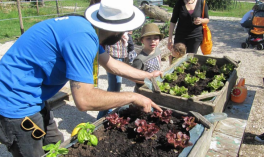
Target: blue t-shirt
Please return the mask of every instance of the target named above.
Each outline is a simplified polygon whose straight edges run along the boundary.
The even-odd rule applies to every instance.
[[[20,118],[32,115],[41,110],[44,106],[43,102],[57,93],[65,84],[69,79],[72,80],[86,83],[93,84],[93,62],[99,47],[99,41],[96,33],[90,22],[88,22],[85,18],[78,16],[65,17],[55,18],[43,21],[34,25],[21,36],[5,54],[0,61],[0,115],[10,118]]]

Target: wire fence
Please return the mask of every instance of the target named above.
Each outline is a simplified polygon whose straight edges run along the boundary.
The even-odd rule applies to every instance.
[[[13,40],[22,34],[29,28],[33,25],[39,22],[50,18],[62,16],[68,14],[76,14],[83,15],[85,10],[90,5],[90,0],[50,0],[18,1],[20,0],[14,1],[8,1],[0,0],[0,43],[3,42]]]

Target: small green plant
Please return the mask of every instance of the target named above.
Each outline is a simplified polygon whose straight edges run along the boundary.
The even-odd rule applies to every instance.
[[[180,67],[176,67],[175,70],[177,73],[184,73],[184,67],[182,66],[178,66]]]
[[[169,73],[171,74],[166,74],[164,77],[164,79],[168,81],[169,82],[170,82],[174,81],[178,79],[177,73]]]
[[[189,85],[194,86],[195,83],[199,81],[199,78],[194,76],[192,77],[189,75],[191,74],[187,74],[185,78],[185,83]]]
[[[194,64],[194,65],[198,63],[198,58],[194,57],[191,57],[188,61],[193,64]]]
[[[184,93],[186,94],[182,94],[181,96],[186,98],[190,98],[191,96],[187,94],[189,93]]]
[[[187,69],[189,69],[193,66],[189,63],[185,62],[184,61],[181,65],[182,68]]]
[[[206,60],[206,64],[213,66],[215,66],[217,61],[216,59],[209,58]]]
[[[210,93],[207,91],[202,91],[201,95],[206,94]]]
[[[55,144],[49,144],[45,146],[42,147],[43,150],[48,151],[50,152],[48,152],[46,157],[55,157],[60,154],[63,155],[68,154],[69,150],[65,148],[59,148],[60,144],[61,144],[61,140],[59,141]]]
[[[234,70],[234,65],[230,63],[226,64],[224,64],[220,69],[221,72],[227,75],[228,74]]]
[[[195,71],[196,76],[198,76],[198,78],[203,79],[207,78],[206,77],[206,71],[200,72],[200,70],[196,70],[198,71]]]
[[[81,128],[78,133],[77,136],[78,142],[82,144],[86,141],[88,141],[88,143],[87,144],[91,146],[92,145],[96,146],[98,144],[98,140],[96,136],[91,134],[93,133],[93,132],[95,128],[95,126],[94,125],[89,123],[88,121],[85,125],[76,126],[80,128]]]
[[[207,71],[208,70],[208,66],[204,65],[203,64],[200,68],[201,71]]]
[[[180,87],[176,85],[177,86],[172,87],[169,92],[171,95],[179,96],[183,96],[182,95],[187,93],[188,89],[184,87],[185,86]]]
[[[222,73],[219,75],[215,75],[214,78],[215,79],[219,81],[223,81],[226,80],[224,74]]]
[[[212,90],[210,91],[215,91],[221,87],[225,86],[224,85],[224,83],[218,80],[214,79],[212,82],[208,83],[208,85],[207,86]]]
[[[169,83],[165,82],[166,83],[157,83],[157,84],[159,87],[161,91],[162,92],[168,92],[169,91],[171,87],[170,87]]]

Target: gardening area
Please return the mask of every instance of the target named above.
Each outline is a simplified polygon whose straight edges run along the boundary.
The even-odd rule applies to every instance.
[[[245,42],[248,34],[239,23],[243,15],[253,7],[255,0],[244,1],[234,0],[207,0],[210,8],[209,13],[210,21],[208,25],[212,34],[213,46],[211,55],[203,55],[200,49],[196,55],[188,54],[169,66],[168,56],[170,52],[167,48],[167,39],[169,22],[151,17],[151,13],[146,13],[146,23],[156,23],[165,37],[158,46],[162,53],[162,70],[165,76],[147,81],[137,92],[150,98],[163,108],[164,112],[144,113],[131,104],[127,107],[114,109],[112,113],[96,121],[98,111],[92,111],[82,112],[77,109],[71,96],[69,82],[49,101],[53,109],[55,120],[59,129],[64,135],[64,142],[59,141],[57,144],[43,147],[47,152],[56,150],[66,157],[78,156],[105,157],[143,157],[147,156],[156,157],[164,156],[195,157],[223,157],[227,156],[236,157],[262,157],[264,153],[264,144],[254,140],[255,136],[264,133],[264,89],[264,63],[264,50],[259,50],[253,45],[245,49],[241,48],[241,43]],[[83,0],[75,1],[39,1],[39,9],[36,8],[36,2],[29,2],[21,3],[24,31],[34,24],[46,19],[69,13],[83,14],[90,1]],[[0,59],[21,34],[21,24],[19,20],[16,1],[2,1],[6,3],[0,3]],[[107,90],[108,85],[106,72],[103,67],[99,66],[98,88]],[[135,83],[123,77],[121,91],[133,91]],[[158,7],[160,11],[171,15],[173,2],[169,0],[164,0],[165,5]],[[12,156],[3,144],[0,144],[0,156],[7,157]],[[247,91],[245,100],[239,103],[233,101],[239,96]],[[135,49],[139,54],[143,46],[138,41],[134,39]],[[222,113],[220,119],[215,121],[209,118],[212,113]],[[133,39],[140,37],[140,28],[133,31]],[[243,86],[235,87],[239,83]],[[242,90],[245,86],[247,90]],[[45,3],[42,7],[41,2]]]

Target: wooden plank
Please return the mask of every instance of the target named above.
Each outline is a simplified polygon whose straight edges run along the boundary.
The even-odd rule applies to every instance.
[[[235,137],[240,139],[241,141],[242,139],[247,122],[246,120],[243,120],[235,118],[230,118],[228,117],[227,119],[219,121],[215,129],[215,131],[226,134],[227,135]]]
[[[236,157],[240,147],[241,141],[241,140],[242,139],[231,136],[215,131],[214,130],[212,137],[210,146],[210,150],[212,150],[217,153],[222,154],[226,156],[232,156]]]

